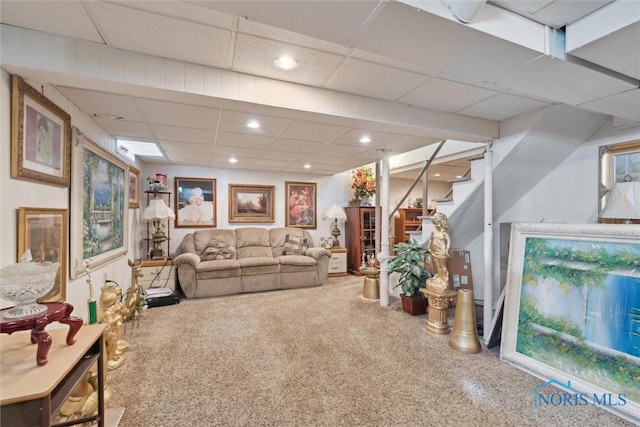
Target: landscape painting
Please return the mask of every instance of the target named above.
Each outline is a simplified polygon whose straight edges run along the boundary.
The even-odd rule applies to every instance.
[[[624,405],[613,405],[606,409],[637,417],[640,412],[640,255],[640,242],[635,226],[607,225],[575,225],[515,224],[512,233],[512,251],[510,255],[506,309],[502,340],[501,357],[544,379],[552,379],[562,382],[570,380],[575,390],[585,393],[610,393],[614,396],[624,395]]]
[[[229,184],[229,222],[275,222],[274,209],[274,200],[275,186]]]
[[[84,261],[91,259],[91,266],[96,267],[112,260],[126,252],[126,236],[127,210],[129,201],[127,168],[125,164],[107,151],[83,137],[82,146],[74,154],[81,164],[74,161],[74,172],[72,182],[72,218],[73,241],[71,270],[73,275],[79,275],[85,272]],[[76,175],[76,166],[80,169]]]

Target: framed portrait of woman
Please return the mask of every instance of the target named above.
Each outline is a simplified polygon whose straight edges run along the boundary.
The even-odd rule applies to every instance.
[[[316,194],[316,183],[292,182],[287,181],[285,184],[286,203],[285,208],[285,226],[312,229],[317,229]]]

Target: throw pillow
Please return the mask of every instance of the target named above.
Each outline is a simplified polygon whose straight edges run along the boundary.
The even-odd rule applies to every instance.
[[[223,242],[216,240],[218,239],[211,238],[207,247],[203,251],[200,258],[204,261],[215,260],[231,259],[235,258],[235,248]]]
[[[287,234],[285,238],[285,242],[283,251],[283,255],[305,255],[307,250],[309,246],[308,239],[298,236]]]

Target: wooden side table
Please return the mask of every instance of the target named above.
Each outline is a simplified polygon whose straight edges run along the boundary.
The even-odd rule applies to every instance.
[[[1,314],[12,307],[0,310],[0,333],[12,334],[17,331],[31,330],[31,335],[30,339],[32,344],[38,344],[36,355],[36,363],[40,366],[45,365],[48,361],[47,357],[52,341],[51,336],[45,331],[45,327],[49,324],[55,321],[69,325],[69,330],[67,334],[66,341],[67,345],[73,345],[75,342],[75,336],[83,322],[80,318],[70,315],[74,308],[71,304],[54,302],[52,303],[42,303],[47,306],[47,312],[35,316],[17,319],[5,319]]]
[[[330,250],[332,254],[329,263],[329,270],[328,277],[332,277],[347,276],[347,248],[331,248]]]
[[[176,268],[172,259],[162,259],[158,260],[152,259],[142,259],[141,272],[143,276],[138,278],[138,283],[143,289],[156,288],[163,288],[165,287],[176,291]]]
[[[21,332],[14,335],[0,335],[0,425],[16,427],[53,426],[52,419],[83,376],[96,363],[98,370],[98,414],[63,423],[62,425],[80,424],[95,420],[99,427],[105,426],[104,388],[105,384],[105,367],[103,334],[106,324],[83,325],[76,335],[76,343],[70,346],[63,342],[67,332],[63,329],[54,329],[50,331],[53,341],[49,363],[44,366],[37,366],[33,364],[30,357],[33,351],[32,344],[24,337],[29,335]]]

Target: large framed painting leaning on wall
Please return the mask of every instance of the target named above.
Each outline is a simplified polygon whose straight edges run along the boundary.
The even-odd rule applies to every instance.
[[[75,279],[85,274],[85,261],[91,259],[92,268],[105,264],[127,253],[128,206],[129,202],[128,183],[128,173],[126,164],[108,151],[91,141],[76,128],[73,128],[74,136],[73,171],[71,189],[71,232],[70,275]]]
[[[68,209],[63,209],[21,207],[18,211],[18,228],[17,261],[19,263],[25,251],[29,248],[33,262],[61,262],[52,290],[37,301],[42,302],[62,302],[66,300],[66,286],[67,270],[66,266],[67,252],[67,243]]]
[[[640,300],[640,242],[637,225],[581,224],[522,224],[513,224],[512,229],[501,348],[502,359],[546,381],[532,391],[534,405],[556,406],[559,398],[557,390],[551,393],[543,389],[549,385],[561,386],[570,397],[573,406],[596,405],[636,423],[640,422]]]
[[[634,141],[603,146],[599,147],[599,168],[600,174],[598,208],[598,221],[602,223],[629,223],[640,224],[640,141]]]
[[[70,181],[71,119],[69,115],[41,93],[26,83],[20,76],[12,75],[11,133],[11,177],[65,187],[69,187]]]
[[[312,229],[316,229],[317,225],[316,196],[316,183],[292,182],[287,181],[285,184],[285,193],[286,197],[285,204],[285,226]]]
[[[216,227],[216,179],[191,178],[175,177],[175,192],[176,196],[175,213],[176,213],[175,224],[175,228],[188,227]]]
[[[229,184],[229,223],[235,223],[258,222],[275,222],[274,196],[275,192],[275,186]]]

